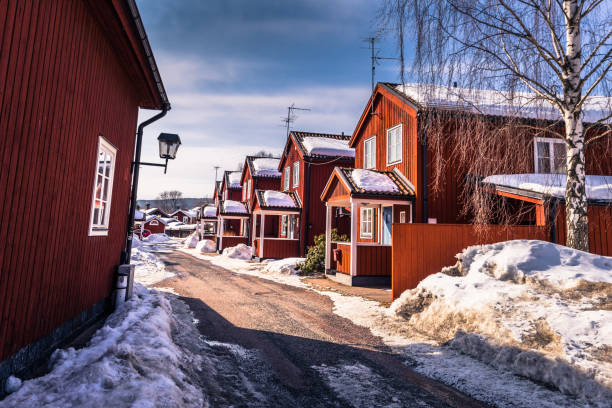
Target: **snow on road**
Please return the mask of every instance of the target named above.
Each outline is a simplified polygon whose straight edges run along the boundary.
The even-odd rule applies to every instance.
[[[356,296],[348,296],[335,292],[315,290],[320,294],[330,297],[334,304],[335,313],[371,330],[373,334],[381,337],[385,343],[404,355],[408,364],[418,372],[454,387],[477,399],[497,407],[553,407],[606,406],[606,400],[601,398],[601,389],[596,387],[597,393],[591,396],[582,394],[583,398],[567,395],[524,378],[525,373],[478,355],[488,349],[483,344],[477,349],[475,338],[470,342],[461,342],[466,336],[458,336],[457,341],[448,343],[413,325],[408,324],[404,314],[398,313],[398,302],[389,310],[376,302]],[[181,250],[186,253],[237,273],[246,274],[297,287],[314,290],[309,285],[303,282],[302,277],[266,270],[266,265],[251,261],[233,259],[221,256],[202,255],[192,250]],[[340,385],[338,377],[327,376],[331,388]],[[533,355],[527,353],[522,356],[524,365],[528,366]],[[483,295],[481,291],[469,294],[468,301]],[[345,386],[350,387],[349,377],[343,377]],[[468,355],[468,344],[472,344],[472,357]],[[568,372],[568,378],[572,381],[577,378]],[[507,286],[508,296],[512,295],[512,288]],[[604,271],[607,266],[595,261]],[[332,373],[331,368],[318,371]],[[547,276],[544,271],[540,276]]]

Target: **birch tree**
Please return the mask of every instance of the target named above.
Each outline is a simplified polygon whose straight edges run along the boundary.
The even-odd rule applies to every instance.
[[[610,96],[612,59],[612,5],[606,0],[382,0],[380,17],[381,27],[396,37],[401,56],[413,50],[414,58],[401,73],[401,78],[410,77],[420,82],[445,85],[458,84],[465,88],[491,89],[501,91],[517,105],[524,104],[511,95],[533,95],[529,106],[539,106],[550,113],[541,116],[548,120],[546,130],[563,140],[566,146],[566,172],[567,180],[565,193],[567,237],[567,246],[588,251],[588,227],[585,160],[598,160],[585,157],[585,146],[590,143],[609,143],[611,116]]]

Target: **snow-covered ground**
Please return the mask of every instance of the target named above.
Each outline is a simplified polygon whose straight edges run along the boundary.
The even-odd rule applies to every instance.
[[[553,246],[559,250],[558,263],[548,243],[536,242],[531,245],[517,243],[493,246],[482,255],[479,249],[471,248],[462,259],[472,259],[474,268],[487,267],[492,272],[483,279],[490,280],[485,287],[475,280],[470,291],[462,290],[462,279],[469,281],[473,277],[454,277],[439,273],[428,278],[412,292],[407,292],[389,308],[357,296],[347,296],[336,292],[316,291],[331,298],[335,313],[369,329],[406,358],[407,364],[417,371],[454,387],[477,399],[498,407],[608,407],[608,391],[596,381],[608,381],[610,344],[609,305],[598,309],[598,302],[610,301],[610,286],[605,293],[588,292],[589,284],[579,283],[588,278],[609,282],[612,264],[610,259]],[[217,256],[204,255],[192,250],[182,249],[187,253],[237,273],[247,274],[302,288],[313,289],[300,278],[267,268],[268,264]],[[511,346],[495,347],[486,336],[487,332],[479,333],[475,327],[489,327],[494,336],[511,341],[512,328],[518,329],[521,324],[526,335],[524,346],[516,340]],[[443,279],[451,280],[437,293],[436,301],[419,295],[429,285],[436,287],[435,282]],[[565,349],[550,331],[551,326],[564,329]],[[539,279],[541,290],[531,299],[531,293],[521,294],[532,289],[530,283]],[[479,306],[470,314],[456,310],[461,304]],[[584,353],[590,349],[600,360],[591,362]],[[540,320],[549,316],[553,324],[546,328]],[[315,368],[322,373],[334,374],[334,368]],[[550,337],[549,347],[531,348],[546,341]],[[572,300],[571,284],[576,284],[576,299]],[[495,332],[495,328],[509,325],[506,331]],[[341,385],[336,376],[331,387]],[[531,316],[525,313],[538,311],[537,315]],[[550,348],[550,355],[541,354]],[[575,368],[585,369],[582,375]],[[497,318],[500,312],[505,318]]]

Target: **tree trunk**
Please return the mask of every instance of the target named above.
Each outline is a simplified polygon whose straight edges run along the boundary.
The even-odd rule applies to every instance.
[[[586,186],[585,154],[584,152],[585,140],[582,109],[578,105],[582,95],[581,74],[581,63],[580,11],[577,5],[577,0],[564,0],[563,5],[566,16],[566,62],[563,69],[564,111],[565,130],[567,147],[567,181],[565,195],[566,206],[567,246],[584,251],[589,250]]]

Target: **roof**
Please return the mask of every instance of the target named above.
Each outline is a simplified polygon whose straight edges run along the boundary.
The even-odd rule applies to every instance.
[[[414,188],[402,174],[396,168],[392,171],[370,170],[336,167],[329,180],[322,194],[322,200],[327,194],[333,179],[336,178],[344,185],[351,197],[376,198],[388,199],[411,200],[415,197],[415,192]],[[375,177],[365,180],[357,175],[360,173],[353,174],[354,170],[356,172],[368,172],[364,175]],[[368,184],[369,181],[375,181],[372,185]],[[373,187],[375,185],[380,187]]]
[[[225,200],[220,203],[219,212],[220,215],[231,215],[244,216],[248,216],[248,212],[244,203],[232,200]]]
[[[146,216],[145,223],[149,223],[151,221],[156,220],[160,222],[165,225],[169,223],[168,222],[166,218],[161,218],[154,215],[148,215],[150,216]]]
[[[281,192],[273,190],[263,190],[255,189],[255,197],[260,209],[265,210],[274,210],[300,212],[302,205],[298,196],[293,192]]]
[[[178,213],[182,213],[192,218],[195,218],[197,215],[194,211],[179,209],[170,214],[170,216],[173,216]]]
[[[234,189],[240,189],[241,187],[241,176],[242,172],[240,171],[225,171],[224,174],[224,182],[227,187],[227,188]]]
[[[290,143],[293,140],[298,150],[303,157],[312,159],[329,160],[336,159],[336,161],[351,163],[354,162],[355,150],[348,145],[352,135],[338,134],[320,133],[300,131],[291,131],[287,139],[281,160],[278,167],[281,169],[287,156]]]
[[[202,214],[203,218],[215,218],[216,220],[217,212],[217,208],[209,205],[204,208]]]
[[[139,210],[135,210],[134,216],[134,220],[137,221],[141,221],[145,219],[145,213]]]
[[[246,156],[246,162],[252,177],[280,178],[282,174],[278,171],[278,167],[280,160],[279,158],[275,158],[254,156]]]

